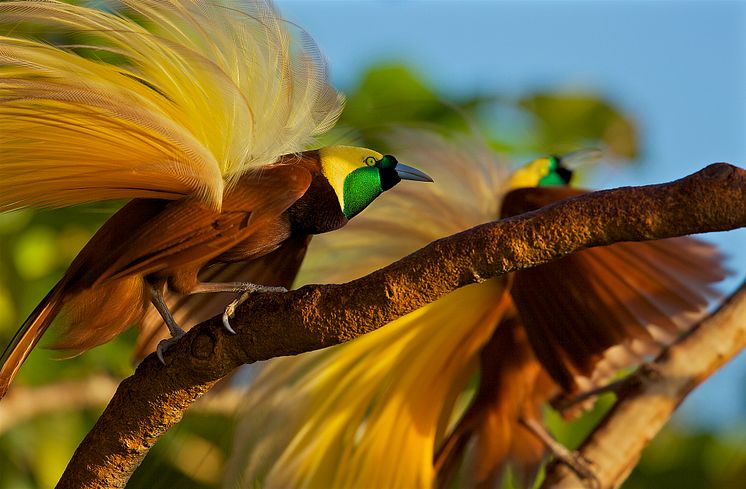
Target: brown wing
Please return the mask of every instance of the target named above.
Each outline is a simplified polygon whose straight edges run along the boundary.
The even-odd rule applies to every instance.
[[[531,487],[534,479],[547,451],[546,447],[536,436],[521,425],[521,419],[541,419],[541,407],[559,392],[559,388],[549,377],[536,360],[519,318],[512,314],[501,320],[493,335],[480,354],[480,377],[479,388],[473,402],[439,449],[434,462],[438,475],[438,487],[450,487],[449,480],[459,469],[474,487],[498,487],[506,463],[511,462],[513,466],[513,476],[518,487]]]
[[[220,263],[209,267],[200,274],[200,280],[207,282],[248,282],[270,286],[292,287],[312,236],[305,236],[293,236],[280,245],[277,250],[254,260],[236,263]],[[173,316],[179,325],[187,329],[209,318],[222,313],[227,303],[235,297],[230,294],[204,294],[182,295],[167,291],[165,297]],[[135,358],[142,358],[154,350],[158,342],[169,334],[159,313],[151,308],[142,322],[135,352]]]
[[[98,278],[97,283],[136,274],[144,275],[196,262],[205,263],[248,238],[265,224],[281,214],[305,193],[311,181],[311,174],[301,166],[287,165],[276,165],[245,175],[224,198],[222,210],[219,214],[195,200],[185,199],[170,203],[159,213],[144,223],[138,230],[123,241],[120,254],[114,258]]]
[[[577,376],[592,378],[602,372],[595,371],[602,359],[608,372],[640,361],[642,356],[657,351],[660,344],[670,340],[677,331],[687,328],[700,318],[710,299],[717,296],[711,285],[724,278],[726,273],[722,265],[723,258],[713,246],[692,238],[686,237],[647,242],[628,242],[584,250],[550,263],[513,274],[511,293],[537,357],[555,380],[568,391],[575,390]],[[558,187],[515,190],[506,196],[502,214],[508,216],[537,209],[556,200],[581,194],[582,190]]]

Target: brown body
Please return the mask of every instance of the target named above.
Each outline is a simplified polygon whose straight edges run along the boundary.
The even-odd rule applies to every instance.
[[[199,273],[212,266],[238,262],[250,262],[273,252],[290,239],[302,247],[306,245],[308,236],[337,229],[347,222],[333,190],[322,173],[317,150],[300,154],[284,156],[275,164],[246,174],[225,194],[220,211],[216,211],[203,203],[189,198],[174,201],[155,199],[137,199],[130,202],[105,223],[78,255],[60,281],[24,323],[5,352],[0,377],[0,398],[4,395],[17,370],[55,318],[61,316],[64,328],[55,347],[78,353],[106,342],[129,327],[140,322],[151,307],[150,286],[162,292],[170,291],[184,295],[200,291]]]

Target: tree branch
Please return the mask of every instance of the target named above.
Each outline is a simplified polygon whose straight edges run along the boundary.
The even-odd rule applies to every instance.
[[[691,391],[742,350],[746,345],[746,282],[717,311],[667,349],[653,362],[642,367],[632,375],[626,378],[618,392],[618,401],[579,449],[579,454],[591,463],[596,480],[590,487],[603,489],[620,487],[637,463],[643,450],[671,417],[677,407]],[[547,477],[541,487],[545,489],[576,489],[590,482],[579,480],[576,474],[561,464],[552,464],[548,470]]]
[[[746,226],[746,171],[724,163],[714,164],[690,176],[668,184],[623,188],[587,194],[521,216],[485,224],[434,242],[416,252],[365,277],[342,285],[311,285],[283,294],[273,293],[256,296],[240,308],[234,326],[237,336],[227,335],[218,316],[194,328],[168,352],[165,368],[151,355],[140,364],[134,375],[122,382],[108,407],[76,452],[57,487],[122,487],[158,438],[180,420],[185,410],[225,375],[242,364],[319,349],[353,339],[437,299],[458,288],[509,272],[542,264],[587,247],[732,229]]]

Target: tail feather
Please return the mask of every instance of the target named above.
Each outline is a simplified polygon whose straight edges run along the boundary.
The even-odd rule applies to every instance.
[[[4,397],[15,376],[23,363],[48,328],[59,311],[63,301],[63,286],[61,281],[46,296],[35,309],[18,330],[0,358],[2,365],[0,369],[0,400]]]
[[[123,279],[113,280],[102,285],[81,290],[69,290],[63,309],[59,313],[58,326],[55,326],[55,340],[49,347],[66,351],[67,357],[75,356],[109,341],[130,327],[141,322],[149,306],[149,294],[142,276],[134,275]]]

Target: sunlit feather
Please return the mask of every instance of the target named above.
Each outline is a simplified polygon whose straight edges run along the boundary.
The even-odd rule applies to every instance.
[[[341,109],[342,97],[328,83],[325,63],[311,40],[298,29],[292,32],[266,2],[218,2],[129,0],[107,3],[108,11],[54,1],[11,1],[0,4],[0,211],[29,206],[60,206],[105,199],[143,197],[173,198],[193,194],[219,207],[225,186],[231,186],[243,172],[274,162],[278,156],[304,149],[314,136],[333,126]],[[27,26],[42,26],[54,39],[75,38],[75,44],[37,40],[23,34]]]

